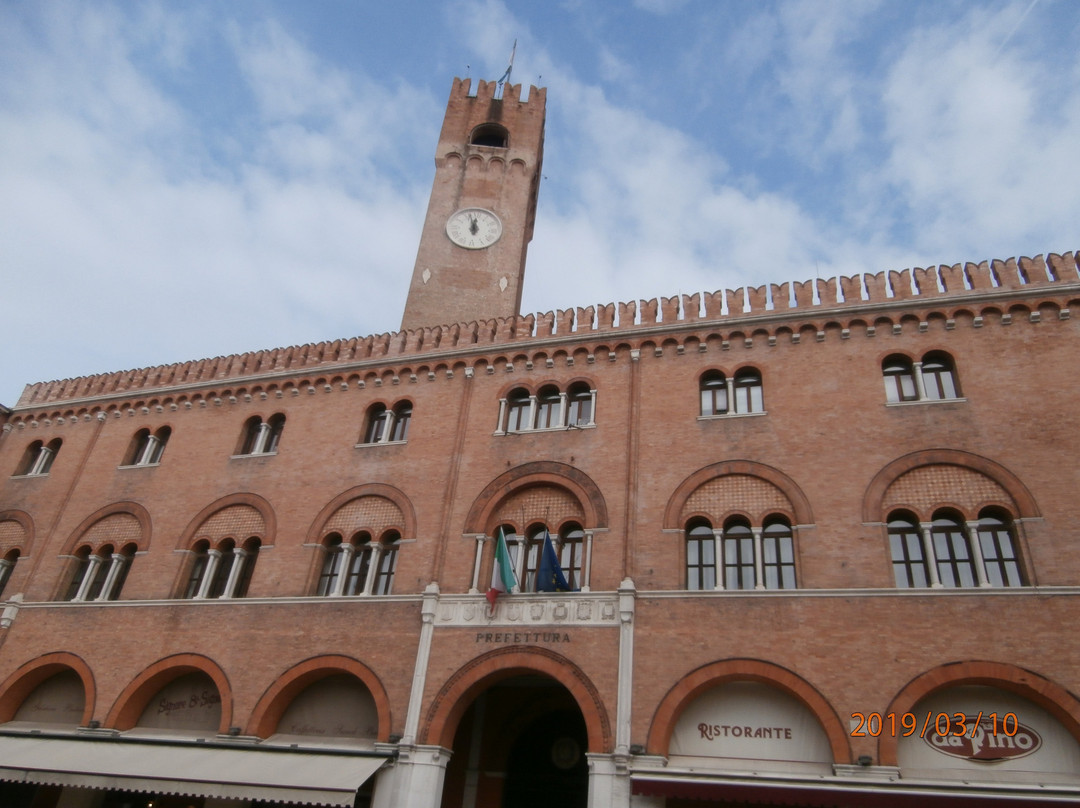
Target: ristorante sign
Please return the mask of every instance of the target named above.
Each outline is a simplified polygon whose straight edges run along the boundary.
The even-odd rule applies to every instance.
[[[674,758],[695,758],[694,766],[709,766],[707,759],[715,759],[717,767],[755,769],[768,762],[785,766],[800,764],[827,764],[832,762],[832,751],[824,731],[814,715],[793,696],[762,683],[745,681],[736,681],[720,684],[701,693],[686,707],[674,726],[669,754]]]

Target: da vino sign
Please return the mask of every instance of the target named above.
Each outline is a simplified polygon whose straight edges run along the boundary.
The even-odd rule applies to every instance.
[[[1033,727],[1020,723],[1014,713],[1007,713],[1003,718],[996,714],[985,715],[981,713],[977,715],[956,714],[948,721],[938,722],[923,737],[926,743],[937,752],[966,760],[982,762],[1000,761],[1024,757],[1037,751],[1043,744],[1041,736]]]

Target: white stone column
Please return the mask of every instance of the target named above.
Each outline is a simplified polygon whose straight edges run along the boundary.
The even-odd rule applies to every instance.
[[[535,428],[536,421],[537,399],[537,395],[529,395],[529,404],[526,424],[519,428],[523,430],[530,430]]]
[[[713,528],[714,547],[715,589],[720,591],[724,590],[724,569],[722,555],[723,546],[722,537],[722,529]]]
[[[585,543],[583,563],[582,578],[580,589],[583,593],[591,591],[591,574],[593,543],[593,530],[584,530]]]
[[[923,401],[927,400],[924,378],[922,372],[922,362],[913,362],[913,372],[918,395],[918,400]]]
[[[375,580],[378,575],[380,563],[382,558],[383,548],[380,542],[371,541],[371,553],[362,593],[364,595],[371,595]]]
[[[736,412],[736,405],[734,385],[734,377],[725,377],[725,386],[727,397],[727,405],[726,414],[730,414]]]
[[[940,577],[937,566],[936,557],[933,546],[932,523],[920,523],[924,549],[924,555],[926,560],[932,588],[942,588]]]
[[[250,553],[238,547],[233,549],[233,562],[230,568],[229,574],[221,598],[234,598],[236,589],[243,568]]]
[[[633,691],[633,660],[634,622],[636,589],[632,579],[625,578],[618,589],[620,624],[618,681],[618,696],[615,733],[615,755],[629,755]]]
[[[588,791],[588,808],[629,808],[631,797],[631,786],[627,763],[627,759],[618,755],[587,753],[589,774]]]
[[[27,476],[34,476],[43,475],[48,467],[51,459],[53,455],[53,451],[47,446],[42,446],[39,451],[30,469],[27,473]]]
[[[266,422],[262,422],[258,426],[253,444],[249,454],[260,454],[264,453],[270,433],[271,429],[270,425]]]
[[[390,441],[392,431],[394,422],[394,414],[392,410],[388,408],[382,415],[383,423],[382,431],[378,443],[386,443]]]
[[[473,573],[469,594],[479,594],[479,578],[484,545],[487,537],[483,534],[476,534],[476,542]]]
[[[88,558],[88,561],[83,578],[75,595],[72,601],[84,601],[91,585],[96,576],[98,568],[103,561],[102,557],[92,553]]]
[[[529,550],[529,543],[524,533],[516,537],[519,540],[517,544],[518,550],[518,554],[514,564],[515,577],[517,582],[516,586],[512,587],[511,592],[516,593],[523,591],[522,587],[525,581],[525,572]],[[494,563],[497,565],[497,558]]]
[[[507,406],[507,401],[504,397],[499,400],[499,406],[498,419],[495,434],[505,434],[505,422]]]
[[[342,542],[338,551],[338,574],[331,592],[329,594],[332,596],[342,596],[349,573],[352,561],[356,548],[351,542]]]
[[[127,559],[123,554],[114,552],[111,556],[110,561],[110,567],[107,574],[100,593],[95,600],[100,601],[106,601],[108,600],[120,570]]]
[[[208,593],[222,555],[222,551],[215,549],[209,549],[207,552],[207,559],[202,579],[198,590],[193,599],[205,599]]]
[[[978,521],[970,521],[966,522],[971,550],[977,578],[978,586],[983,587],[991,587],[992,585],[987,578],[985,568],[985,560],[982,551],[979,535],[979,525]]]
[[[567,393],[564,391],[559,394],[560,403],[559,405],[560,409],[557,421],[556,422],[559,427],[566,428],[568,425],[568,413],[569,409],[568,404],[568,398]]]
[[[762,537],[763,529],[760,527],[752,527],[754,546],[755,590],[765,590],[765,585],[763,567],[763,541]]]
[[[421,615],[422,624],[414,670],[412,685],[406,717],[403,737],[401,743],[406,746],[415,744],[420,718],[426,676],[433,634],[435,613],[439,597],[438,583],[432,582],[426,588],[423,595]]]
[[[597,389],[590,389],[591,403],[589,417],[588,426],[595,426],[596,422],[596,413]]]
[[[380,770],[377,775],[371,808],[440,808],[446,768],[451,756],[451,751],[438,746],[398,744],[398,757],[392,767]]]
[[[153,435],[149,435],[143,448],[143,450],[135,461],[135,465],[149,465],[157,446],[160,442],[158,438]]]

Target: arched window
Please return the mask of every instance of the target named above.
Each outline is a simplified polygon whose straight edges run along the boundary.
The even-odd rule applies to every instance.
[[[393,424],[390,439],[392,441],[406,441],[412,413],[412,403],[408,401],[402,401],[395,405],[393,412]]]
[[[755,561],[753,533],[748,523],[742,519],[733,519],[725,525],[722,536],[724,587],[729,590],[755,590]]]
[[[89,570],[90,562],[91,548],[85,546],[80,548],[75,552],[71,578],[64,600],[71,601],[76,600],[76,596],[81,589],[85,579]]]
[[[56,438],[46,444],[41,440],[34,441],[28,446],[16,471],[16,476],[44,476],[48,474],[62,443],[62,439]]]
[[[363,443],[368,444],[372,444],[382,442],[384,434],[387,434],[386,425],[389,411],[385,404],[377,403],[368,408],[366,416],[364,432]]]
[[[486,123],[476,127],[473,131],[470,138],[470,144],[475,145],[499,148],[505,148],[508,143],[508,132],[506,128],[498,124],[490,123]]]
[[[344,555],[342,551],[342,537],[336,533],[332,533],[323,540],[323,547],[325,555],[317,587],[316,594],[320,596],[330,595],[335,591],[338,579],[341,573],[341,567]]]
[[[269,454],[276,453],[280,440],[285,422],[285,416],[279,413],[272,416],[268,420],[269,431],[263,452]]]
[[[901,355],[892,355],[883,360],[882,367],[887,402],[895,403],[918,400],[919,396],[916,384],[913,363],[908,357]]]
[[[166,444],[171,434],[171,429],[166,425],[153,432],[144,428],[136,432],[124,460],[123,466],[144,466],[155,465],[160,462]]]
[[[567,393],[568,411],[567,424],[571,426],[587,426],[594,423],[594,400],[593,391],[587,383],[577,382],[570,386]]]
[[[895,583],[898,588],[920,588],[929,586],[930,579],[918,523],[914,516],[903,512],[891,514],[887,525]]]
[[[391,593],[396,564],[400,535],[395,531],[388,531],[380,541],[378,567],[373,590],[374,595],[387,595]]]
[[[762,565],[765,589],[796,589],[795,562],[792,529],[787,520],[782,517],[774,517],[766,520],[762,533]]]
[[[559,427],[561,419],[561,407],[562,401],[559,389],[551,384],[541,388],[537,396],[537,410],[535,422],[535,429],[543,429]]]
[[[364,593],[370,570],[371,561],[375,550],[370,534],[361,531],[353,537],[352,542],[354,549],[352,556],[345,572],[346,576],[343,589],[343,595],[355,595]]]
[[[132,561],[137,550],[137,545],[129,544],[121,549],[118,553],[114,553],[110,560],[112,568],[106,580],[102,599],[118,600],[129,573]]]
[[[247,593],[261,546],[261,541],[256,537],[250,537],[244,544],[242,548],[236,551],[237,555],[234,565],[238,565],[238,569],[234,575],[231,590],[227,588],[224,597],[241,598],[246,597]]]
[[[325,555],[316,594],[321,596],[354,595],[364,594],[374,549],[370,534],[361,530],[345,543],[339,533],[331,533],[324,541]]]
[[[2,595],[20,555],[19,549],[11,549],[0,561],[0,595]]]
[[[726,415],[729,411],[728,392],[726,378],[722,372],[715,370],[711,370],[702,375],[699,384],[702,416]]]
[[[536,592],[537,580],[541,559],[544,537],[547,532],[547,527],[542,524],[532,525],[527,531],[525,540],[522,544],[523,561],[519,558],[516,569],[520,587],[522,592]]]
[[[583,529],[575,523],[569,523],[561,529],[559,539],[559,564],[571,590],[579,590],[582,586],[585,543],[585,535]]]
[[[95,551],[86,545],[76,552],[75,566],[65,600],[81,602],[115,600],[119,595],[127,576],[128,567],[136,550],[135,545],[129,545],[116,552],[112,545],[106,544]]]
[[[715,555],[716,543],[711,525],[705,520],[695,520],[688,523],[686,530],[686,589],[693,591],[716,589],[716,560]]]
[[[936,514],[931,526],[932,542],[939,580],[942,586],[950,588],[975,586],[977,582],[974,562],[963,522],[949,513]]]
[[[532,429],[529,417],[531,401],[528,391],[523,388],[515,388],[507,397],[507,416],[506,431],[510,432]]]
[[[196,543],[192,550],[192,561],[187,583],[182,597],[188,599],[195,598],[201,588],[207,569],[209,557],[208,553],[209,544],[204,540]]]
[[[259,537],[249,537],[240,548],[232,538],[226,538],[215,548],[211,548],[205,540],[197,542],[193,549],[193,557],[191,569],[183,597],[195,599],[221,599],[240,598],[246,595],[261,545]]]
[[[986,579],[992,586],[1023,586],[1024,582],[1017,554],[1014,527],[1011,519],[1006,513],[993,510],[984,510],[980,515],[978,523],[978,534],[981,552],[985,567]]]
[[[954,399],[959,397],[959,387],[952,358],[944,352],[932,352],[925,355],[922,362],[921,372],[927,400],[939,400]]]
[[[762,382],[760,372],[753,368],[744,368],[736,372],[734,379],[734,413],[755,413],[764,411],[763,404]]]
[[[285,422],[285,416],[279,413],[272,416],[264,422],[259,416],[254,416],[246,421],[240,448],[239,455],[251,455],[272,454],[276,453]]]
[[[205,597],[213,599],[222,597],[225,592],[233,566],[237,558],[235,550],[235,543],[230,539],[226,539],[217,549],[218,554],[212,572],[212,576],[208,591],[206,592]]]

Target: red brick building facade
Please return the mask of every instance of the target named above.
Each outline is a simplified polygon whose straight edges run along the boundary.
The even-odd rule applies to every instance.
[[[474,806],[889,805],[1046,804],[1080,799],[1080,649],[1070,636],[1080,600],[1075,518],[1078,400],[1067,370],[1077,364],[1078,263],[1072,253],[637,301],[524,316],[517,313],[542,157],[544,93],[455,82],[439,146],[434,187],[401,332],[28,386],[4,420],[0,446],[0,792],[4,804],[50,807],[293,805]],[[489,605],[499,535],[505,543],[518,586]],[[548,541],[573,592],[537,591]]]

